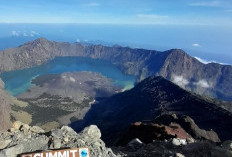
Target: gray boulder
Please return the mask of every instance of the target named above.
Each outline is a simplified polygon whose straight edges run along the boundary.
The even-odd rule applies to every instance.
[[[89,125],[91,126],[85,128],[81,133],[82,136],[85,137],[90,137],[94,139],[100,139],[101,137],[101,133],[97,126],[93,125]]]
[[[49,133],[44,133],[44,130],[37,126],[31,127],[22,123],[17,120],[12,128],[11,132],[1,133],[0,136],[1,141],[0,142],[1,146],[0,147],[1,151],[0,152],[0,157],[17,157],[17,155],[28,152],[34,152],[39,150],[60,149],[65,148],[88,147],[90,151],[91,156],[111,157],[115,157],[120,156],[114,154],[111,149],[106,147],[104,142],[100,139],[101,137],[101,133],[97,126],[92,125],[84,129],[80,134],[76,133],[73,129],[67,126],[64,126],[60,129],[53,130]]]
[[[142,142],[137,138],[136,138],[132,140],[126,145],[132,149],[138,149],[145,145],[143,142]]]

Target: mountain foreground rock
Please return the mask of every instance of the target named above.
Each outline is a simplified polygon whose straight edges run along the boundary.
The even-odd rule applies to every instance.
[[[159,141],[174,139],[172,142],[180,142],[179,146],[182,143],[188,143],[186,142],[192,143],[196,140],[205,140],[217,143],[221,141],[220,140],[216,132],[212,131],[214,130],[207,131],[199,128],[192,118],[188,116],[176,116],[175,114],[171,115],[164,114],[155,118],[156,119],[151,122],[140,122],[132,123],[129,129],[128,130],[117,143],[119,145],[125,145],[127,144],[134,139],[137,138],[142,142],[147,144],[151,143],[155,140],[161,140]],[[176,140],[175,138],[180,139],[180,141]]]
[[[101,133],[97,126],[91,125],[87,127],[81,132],[77,133],[67,126],[63,126],[62,128],[50,131],[45,133],[45,131],[38,126],[34,126],[30,127],[29,125],[16,121],[13,125],[9,132],[4,132],[0,133],[0,157],[16,157],[20,154],[31,152],[37,152],[49,150],[60,149],[64,148],[89,147],[90,151],[92,157],[117,157],[110,148],[106,148],[105,143],[101,139]]]
[[[188,139],[172,138],[168,140],[154,140],[150,143],[146,144],[142,142],[137,138],[132,140],[126,145],[122,147],[117,147],[107,148],[104,143],[101,139],[101,133],[97,126],[91,125],[87,127],[79,133],[76,133],[74,130],[67,126],[64,126],[59,129],[53,130],[46,132],[38,126],[30,126],[19,121],[16,121],[8,132],[0,132],[0,157],[18,157],[22,154],[33,153],[46,152],[50,150],[60,150],[70,148],[81,148],[85,147],[89,148],[91,157],[158,157],[162,156],[185,157],[194,157],[199,155],[200,153],[202,157],[212,157],[210,156],[219,157],[230,157],[232,154],[232,141],[227,141],[221,144],[222,145],[217,145],[214,143],[206,141],[197,141]]]

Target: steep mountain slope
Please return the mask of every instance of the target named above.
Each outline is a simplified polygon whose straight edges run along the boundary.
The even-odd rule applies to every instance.
[[[134,49],[118,46],[110,47],[99,45],[83,45],[79,43],[72,44],[68,43],[59,43],[40,38],[36,40],[25,44],[16,48],[5,50],[0,53],[0,73],[11,70],[22,69],[39,65],[53,59],[57,56],[78,56],[95,58],[108,60],[119,67],[124,73],[137,76],[137,81],[142,80],[151,75],[162,76],[176,83],[185,88],[198,93],[207,95],[222,99],[232,101],[232,66],[216,64],[217,63],[203,64],[196,59],[190,56],[183,51],[178,49],[174,49],[163,52],[159,52],[154,50]]]
[[[199,63],[199,61],[185,53],[184,51],[179,50],[177,51],[172,51],[168,56],[165,61],[163,66],[158,73],[158,75],[162,76],[171,81],[179,85],[184,88],[188,89],[197,93],[215,97],[226,100],[232,100],[230,95],[232,94],[228,89],[232,89],[232,84],[230,81],[232,77],[232,66],[213,63],[205,64]]]
[[[7,129],[11,126],[10,115],[9,113],[10,109],[10,104],[11,100],[9,95],[4,91],[4,84],[2,80],[0,78],[0,131],[6,130]]]
[[[102,132],[106,141],[110,139],[115,139],[121,136],[123,132],[127,129],[130,124],[137,121],[147,120],[151,120],[157,116],[161,114],[165,113],[190,116],[196,123],[200,128],[208,130],[213,129],[217,133],[222,141],[232,138],[232,114],[229,112],[219,107],[212,101],[210,101],[186,91],[178,86],[167,80],[161,77],[150,77],[139,83],[132,89],[105,99],[94,105],[86,115],[83,121],[74,123],[72,127],[79,131],[80,127],[85,126],[89,124],[94,124],[98,125]]]
[[[5,131],[10,128],[11,125],[14,120],[19,120],[26,123],[30,124],[31,120],[31,115],[21,110],[16,110],[18,111],[13,110],[12,108],[20,106],[22,107],[27,105],[26,103],[18,100],[14,97],[10,96],[4,89],[4,84],[2,80],[0,78],[0,131]]]

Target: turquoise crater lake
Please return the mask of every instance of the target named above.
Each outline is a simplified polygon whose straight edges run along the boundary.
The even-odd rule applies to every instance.
[[[47,63],[40,66],[21,70],[6,72],[2,73],[1,77],[2,79],[5,83],[5,88],[11,95],[16,96],[22,93],[27,91],[34,84],[31,84],[31,82],[35,77],[46,74],[59,74],[65,72],[69,72],[88,71],[101,73],[104,76],[112,79],[115,85],[121,86],[124,90],[132,88],[134,85],[135,80],[135,76],[127,75],[123,74],[116,66],[107,61],[99,59],[95,59],[79,57],[58,57],[53,60]]]

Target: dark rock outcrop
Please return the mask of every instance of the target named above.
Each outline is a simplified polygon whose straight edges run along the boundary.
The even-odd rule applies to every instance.
[[[169,81],[161,77],[150,77],[139,83],[132,89],[105,99],[96,104],[94,104],[83,120],[72,124],[72,127],[77,130],[84,126],[91,124],[96,124],[101,130],[103,134],[103,139],[107,141],[118,138],[123,135],[128,128],[129,125],[137,121],[148,120],[152,119],[157,116],[164,113],[168,114],[185,115],[190,116],[200,128],[207,130],[213,129],[222,141],[232,139],[232,117],[231,113],[220,107],[212,101],[191,93],[181,88]],[[206,132],[201,132],[197,126],[192,121],[186,117],[181,125],[184,128],[190,128],[193,130],[192,135],[197,138],[197,134],[200,134],[206,138],[208,136]],[[191,124],[190,126],[185,127],[184,125]],[[187,133],[191,131],[186,129]]]
[[[172,142],[168,141],[155,141],[149,144],[140,146],[139,149],[134,149],[136,148],[130,145],[123,147],[114,147],[112,151],[117,152],[123,156],[136,157],[159,157],[163,156],[168,157],[172,156],[175,157],[200,157],[198,156],[205,157],[230,157],[232,156],[232,152],[229,148],[225,147],[218,146],[214,143],[212,143],[205,141],[200,141],[184,145],[174,145]]]
[[[123,136],[117,143],[119,145],[125,145],[131,141],[132,140],[136,138],[140,139],[142,142],[147,143],[151,143],[155,140],[163,140],[161,141],[168,140],[174,138],[193,140],[208,140],[214,142],[220,142],[220,140],[215,132],[211,130],[212,131],[207,131],[200,129],[190,117],[186,116],[178,117],[175,115],[162,115],[154,119],[153,122],[138,122],[131,124],[130,128],[128,130]]]
[[[43,151],[64,149],[71,148],[79,148],[88,147],[90,151],[90,156],[97,157],[158,157],[163,156],[194,157],[198,156],[207,157],[222,157],[228,157],[232,156],[231,141],[224,142],[221,146],[205,141],[197,141],[189,143],[184,143],[180,145],[176,145],[173,140],[179,140],[175,138],[172,140],[160,141],[153,141],[152,143],[146,144],[142,143],[139,139],[134,139],[125,146],[121,147],[117,147],[107,148],[104,143],[101,139],[101,133],[97,126],[91,125],[83,129],[81,132],[77,133],[68,126],[63,126],[58,129],[54,129],[48,132],[46,132],[38,126],[30,126],[19,121],[13,122],[13,124],[11,129],[7,132],[0,132],[0,157],[17,157],[22,154],[43,152]]]

